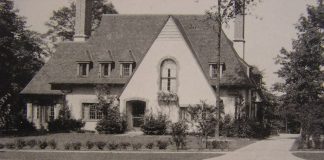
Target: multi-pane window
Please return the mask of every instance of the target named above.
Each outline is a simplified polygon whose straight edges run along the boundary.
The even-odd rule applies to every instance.
[[[49,113],[48,117],[49,115],[49,120],[54,120],[55,116],[55,113],[54,106],[50,106],[49,109]]]
[[[190,114],[189,113],[186,107],[180,107],[179,113],[180,115],[180,119],[183,120],[191,120]]]
[[[122,76],[130,76],[132,71],[132,68],[130,67],[132,67],[131,64],[132,63],[123,63],[122,66]]]
[[[103,114],[101,110],[98,108],[96,103],[84,103],[82,104],[83,106],[83,118],[89,119],[92,120],[102,119],[103,118]],[[87,113],[84,112],[89,112]]]
[[[84,77],[88,76],[89,70],[89,63],[79,63],[78,66],[79,64],[78,71],[78,75]]]
[[[101,76],[106,77],[110,76],[111,70],[111,63],[101,63]]]
[[[210,77],[212,78],[216,78],[217,76],[217,64],[210,64]]]
[[[165,60],[164,60],[161,65],[161,80],[160,84],[162,92],[163,91],[176,92],[176,83],[177,69],[176,64],[173,60],[169,59]]]
[[[39,119],[40,117],[40,113],[41,115],[40,110],[40,106],[36,106],[36,118]]]

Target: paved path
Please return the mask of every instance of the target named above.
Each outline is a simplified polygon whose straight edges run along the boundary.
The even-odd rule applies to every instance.
[[[238,150],[229,153],[223,156],[207,159],[210,160],[304,160],[295,156],[291,154],[290,149],[298,135],[284,134],[282,134],[282,135],[270,138],[265,140],[259,141],[253,144],[247,146]]]

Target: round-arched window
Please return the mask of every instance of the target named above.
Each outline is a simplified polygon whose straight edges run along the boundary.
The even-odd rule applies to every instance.
[[[177,67],[175,61],[174,61],[170,59],[166,59],[161,63],[161,67],[160,74],[161,75],[160,80],[160,88],[162,91],[175,92],[176,92],[177,80]]]

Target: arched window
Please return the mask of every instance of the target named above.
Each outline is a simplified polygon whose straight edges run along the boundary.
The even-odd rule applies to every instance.
[[[163,91],[176,92],[177,82],[177,68],[176,64],[173,60],[169,59],[167,59],[163,61],[161,65],[161,71],[160,76],[161,74],[160,85],[160,89]]]

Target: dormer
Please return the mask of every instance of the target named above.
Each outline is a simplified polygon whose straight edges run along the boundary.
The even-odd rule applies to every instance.
[[[124,55],[124,57],[120,57],[121,59],[119,60],[120,66],[120,76],[123,77],[128,77],[132,75],[133,71],[134,70],[136,66],[135,67],[136,63],[136,59],[132,51],[133,50],[128,50],[126,54],[122,54]]]
[[[217,63],[213,62],[209,62],[209,74],[210,78],[214,79],[217,78]],[[220,66],[220,77],[222,78],[223,73],[226,69],[225,63],[221,63]]]
[[[91,65],[91,62],[89,61],[77,61],[77,75],[80,77],[88,77]]]

